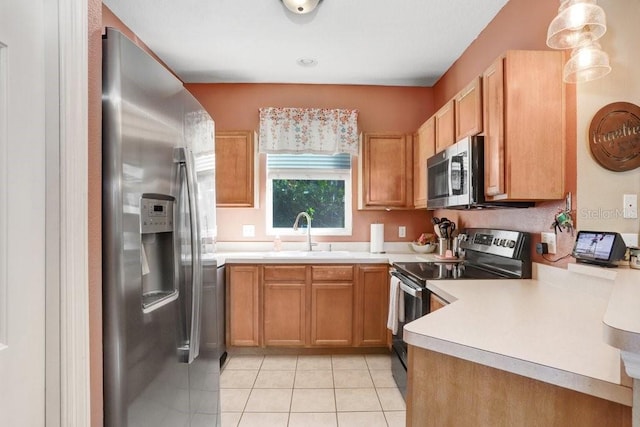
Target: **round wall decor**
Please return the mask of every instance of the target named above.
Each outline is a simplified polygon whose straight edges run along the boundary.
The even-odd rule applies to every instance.
[[[607,169],[618,172],[631,170],[640,167],[640,107],[634,104],[626,102],[615,102],[607,105],[599,110],[592,119],[589,130],[589,146],[592,153],[597,162]]]

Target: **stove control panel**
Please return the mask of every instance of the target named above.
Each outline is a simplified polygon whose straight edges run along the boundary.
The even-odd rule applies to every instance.
[[[518,258],[526,241],[527,233],[509,230],[485,229],[467,229],[465,233],[467,237],[460,239],[460,246],[466,250],[471,250],[482,253],[497,255],[509,258]]]

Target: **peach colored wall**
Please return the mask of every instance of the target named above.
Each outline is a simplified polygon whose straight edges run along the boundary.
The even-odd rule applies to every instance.
[[[259,84],[186,84],[187,88],[202,104],[214,118],[217,130],[257,130],[259,125],[259,107],[355,108],[359,110],[359,127],[361,131],[395,131],[413,134],[433,110],[432,89],[416,87],[396,87],[341,85]],[[411,240],[428,229],[430,214],[424,211],[360,211],[353,209],[353,234],[349,237],[317,237],[317,241],[369,241],[369,225],[373,222],[385,223],[385,241]],[[264,201],[265,171],[263,154],[259,167],[260,177],[260,205],[259,209],[243,208],[221,208],[217,210],[218,241],[271,241],[273,236],[266,236]],[[253,224],[256,228],[256,238],[242,238],[242,224]],[[407,237],[399,239],[397,228],[400,224],[407,227]],[[354,188],[354,206],[357,206],[356,197],[357,193]],[[293,237],[286,237],[282,240],[300,240]],[[354,186],[357,179],[354,173]]]
[[[435,108],[439,108],[476,76],[481,74],[500,54],[509,49],[546,50],[546,34],[548,25],[557,13],[559,2],[555,0],[532,1],[528,0],[510,0],[492,21],[433,87]]]
[[[102,16],[101,20],[102,24],[102,34],[104,34],[104,27],[112,27],[117,29],[133,41],[137,45],[148,53],[167,68],[172,73],[174,72],[141,40],[140,40],[136,34],[113,13],[106,5],[102,4]]]
[[[549,24],[557,12],[559,2],[555,0],[536,1],[524,0],[510,0],[494,19],[438,82],[434,87],[434,104],[437,109],[464,87],[473,78],[478,75],[502,53],[508,49],[546,50],[546,32]],[[564,201],[539,203],[533,208],[518,210],[498,210],[475,212],[441,210],[435,211],[434,216],[446,216],[457,221],[459,227],[481,227],[486,226],[516,229],[532,233],[532,250],[534,261],[552,264],[536,254],[533,248],[540,239],[540,232],[548,231],[558,210],[564,208]],[[567,114],[566,119],[567,131],[566,172],[565,177],[566,191],[572,193],[574,211],[576,204],[577,173],[576,158],[576,124],[575,85],[567,85]],[[567,233],[560,233],[558,237],[558,254],[547,256],[551,259],[570,253],[573,243],[573,236]],[[563,266],[572,259],[568,258],[555,264]]]
[[[91,426],[98,427],[103,426],[103,381],[102,368],[103,364],[102,351],[102,288],[101,193],[101,111],[102,79],[101,67],[102,61],[102,46],[101,42],[102,26],[102,5],[101,0],[88,0],[88,7],[88,188],[88,265],[89,287],[89,320],[90,342],[90,382]]]

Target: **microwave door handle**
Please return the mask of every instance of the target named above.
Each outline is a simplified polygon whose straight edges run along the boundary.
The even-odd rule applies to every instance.
[[[447,170],[448,188],[448,192],[449,196],[453,196],[454,195],[452,178],[453,162],[453,158],[455,157],[452,156],[447,159],[448,164],[447,165]]]

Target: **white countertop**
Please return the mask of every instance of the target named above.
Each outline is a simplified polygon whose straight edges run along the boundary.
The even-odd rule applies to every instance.
[[[453,303],[405,326],[404,338],[409,344],[443,353],[631,406],[632,391],[626,378],[621,378],[620,351],[603,341],[603,319],[618,320],[627,327],[640,328],[640,291],[637,295],[634,316],[628,316],[634,304],[628,300],[628,288],[640,284],[640,271],[621,275],[614,281],[608,278],[585,276],[574,269],[566,270],[536,265],[536,280],[455,280],[429,281],[428,288]],[[629,311],[620,312],[610,306],[619,302]]]
[[[605,341],[611,345],[622,350],[640,354],[640,270],[626,269],[616,272],[616,284],[613,290],[603,319],[604,325],[604,333]]]
[[[433,254],[404,253],[382,253],[378,254],[366,252],[348,251],[314,251],[310,253],[303,251],[295,251],[245,252],[217,252],[214,256],[219,266],[228,263],[265,264],[274,263],[311,263],[316,264],[329,263],[327,264],[340,263],[354,264],[363,263],[386,263],[391,264],[394,262],[418,262],[433,257]]]

